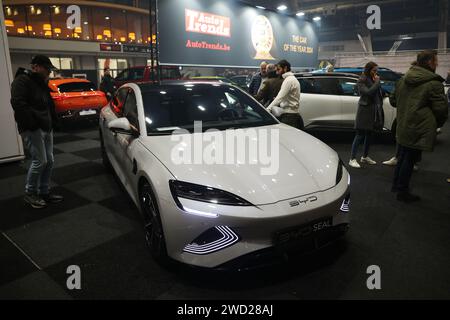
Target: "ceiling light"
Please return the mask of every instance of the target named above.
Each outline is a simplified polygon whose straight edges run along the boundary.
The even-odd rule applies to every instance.
[[[281,5],[277,7],[277,10],[282,11],[286,10],[287,8],[287,6],[285,5]]]
[[[105,17],[106,20],[110,20],[110,17],[108,16]]]
[[[296,16],[301,17],[301,16],[305,16],[305,13],[303,12],[298,12],[296,15]]]
[[[315,21],[321,21],[321,17],[317,16],[312,19]]]
[[[266,8],[262,6],[256,6],[256,8],[260,9],[265,10]]]

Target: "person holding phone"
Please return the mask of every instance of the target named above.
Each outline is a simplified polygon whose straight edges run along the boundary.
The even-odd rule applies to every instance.
[[[361,167],[356,158],[360,144],[364,143],[364,150],[361,159],[361,163],[373,165],[377,162],[369,157],[369,152],[371,141],[372,132],[383,128],[384,121],[383,104],[383,95],[380,78],[378,74],[378,65],[374,62],[369,62],[366,65],[363,73],[358,82],[358,86],[361,97],[359,101],[355,124],[356,134],[352,145],[351,156],[349,163],[349,166],[356,168],[361,168]]]

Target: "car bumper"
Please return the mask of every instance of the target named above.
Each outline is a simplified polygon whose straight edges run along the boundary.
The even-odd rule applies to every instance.
[[[342,205],[349,197],[348,173],[345,169],[344,177],[338,185],[328,190],[301,197],[300,200],[317,198],[316,201],[301,204],[295,208],[290,206],[292,199],[271,204],[254,207],[242,207],[216,206],[212,211],[217,212],[218,216],[214,218],[190,214],[178,208],[174,202],[169,200],[160,204],[163,208],[162,217],[168,253],[170,257],[180,262],[196,266],[210,268],[220,268],[241,257],[257,255],[267,249],[273,252],[281,252],[285,250],[298,249],[305,247],[306,251],[319,248],[324,244],[335,239],[333,235],[342,233],[349,225],[349,210],[342,210]],[[217,227],[229,229],[234,234],[222,241],[223,247],[216,246],[211,252],[195,253],[189,249],[203,235]],[[308,231],[315,221],[331,221],[327,228],[314,232]],[[192,201],[189,205],[191,212],[200,212],[207,204]],[[289,229],[296,229],[292,232],[295,236],[284,242],[280,242],[278,236]],[[205,248],[210,245],[207,241]],[[197,203],[199,207],[193,207]]]
[[[80,109],[66,110],[61,112],[57,112],[57,117],[62,120],[81,120],[85,119],[87,120],[98,119],[100,112],[101,108],[86,108],[84,109]]]
[[[215,270],[222,271],[239,271],[250,270],[274,266],[288,262],[292,259],[295,259],[324,249],[335,242],[337,240],[345,236],[349,228],[349,224],[345,223],[328,229],[315,234],[284,245],[274,246],[247,254],[234,259],[214,268]]]

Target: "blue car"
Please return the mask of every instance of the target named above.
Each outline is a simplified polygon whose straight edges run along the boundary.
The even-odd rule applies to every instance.
[[[378,73],[380,77],[383,91],[389,94],[392,93],[395,87],[395,83],[402,77],[402,74],[396,72],[386,68],[379,68]],[[357,68],[349,67],[342,67],[338,68],[334,68],[334,72],[350,73],[358,75],[362,74],[365,69],[361,67]],[[316,73],[327,72],[321,69],[314,72]]]

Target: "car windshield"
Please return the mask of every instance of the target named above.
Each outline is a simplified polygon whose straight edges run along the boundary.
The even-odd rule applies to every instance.
[[[68,83],[60,84],[58,87],[59,92],[63,93],[70,92],[78,92],[95,91],[97,90],[93,83],[87,82],[72,82]]]
[[[276,120],[257,102],[239,89],[226,85],[200,84],[181,85],[156,87],[142,93],[147,131],[148,135],[168,134],[177,129],[186,129],[193,133],[195,121],[202,121],[202,127],[203,131],[210,129],[226,130],[232,128],[246,128],[277,124]]]
[[[162,68],[161,73],[161,78],[164,79],[179,79],[182,77],[178,68]]]

